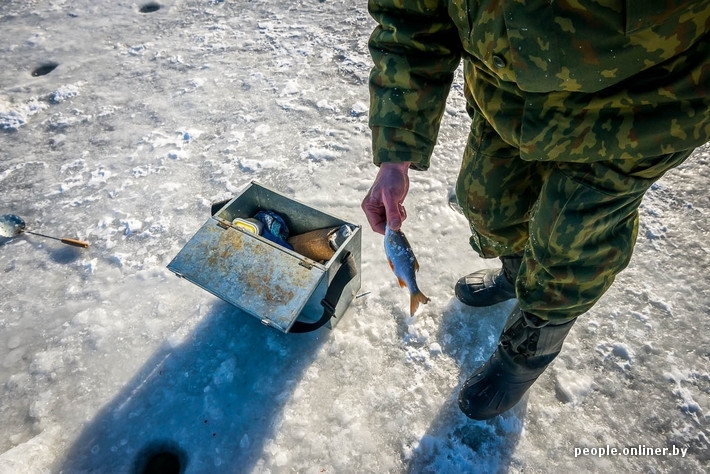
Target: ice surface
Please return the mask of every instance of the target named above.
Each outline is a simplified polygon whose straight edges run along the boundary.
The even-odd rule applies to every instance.
[[[166,265],[208,217],[211,203],[230,196],[253,179],[346,221],[366,224],[359,205],[374,177],[367,124],[368,37],[374,25],[364,3],[347,0],[255,1],[165,0],[155,12],[139,13],[147,3],[7,0],[0,7],[0,211],[23,216],[29,230],[91,242],[86,251],[28,234],[0,245],[0,414],[0,473],[132,472],[149,453],[165,449],[179,455],[188,473],[291,472],[704,472],[709,462],[710,316],[710,149],[703,147],[685,164],[658,182],[643,200],[636,254],[607,295],[574,327],[559,358],[514,410],[490,422],[470,422],[459,411],[455,401],[460,383],[491,354],[511,304],[472,310],[455,301],[452,285],[460,275],[497,263],[478,259],[468,245],[467,223],[447,205],[469,126],[459,73],[448,103],[431,172],[413,174],[405,230],[420,263],[419,285],[433,300],[410,319],[406,292],[401,292],[384,259],[381,237],[363,228],[362,292],[334,331],[284,336],[167,271]],[[687,457],[574,457],[574,447],[641,446],[689,448]],[[58,67],[42,76],[31,73],[48,62]]]

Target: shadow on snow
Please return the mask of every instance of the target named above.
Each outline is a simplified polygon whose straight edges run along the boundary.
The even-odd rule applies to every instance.
[[[472,309],[460,303],[454,297],[444,311],[438,339],[443,351],[456,361],[461,370],[460,384],[449,396],[415,449],[408,463],[406,472],[414,474],[424,473],[447,474],[508,472],[513,461],[512,456],[521,436],[527,401],[527,396],[511,410],[490,420],[480,421],[469,420],[458,408],[458,392],[461,385],[474,370],[484,363],[494,350],[506,319],[512,308],[512,303],[501,304],[493,307]]]
[[[313,363],[326,337],[320,330],[309,334],[292,335],[265,328],[257,320],[220,301],[192,333],[177,346],[163,345],[117,396],[90,421],[68,451],[58,470],[62,472],[160,473],[250,472],[276,454],[265,448],[277,431],[283,409],[304,372]],[[478,422],[467,419],[457,408],[458,387],[450,395],[415,448],[405,458],[405,473],[507,472],[522,431],[526,398],[509,412],[490,420]],[[445,310],[439,336],[442,348],[462,367],[462,379],[481,364],[493,350],[509,307],[501,304],[497,308],[476,310],[475,321],[458,302],[452,302]]]
[[[91,420],[69,450],[58,470],[70,473],[87,472],[136,473],[146,471],[169,473],[188,472],[249,472],[263,455],[266,442],[273,437],[284,406],[304,371],[313,362],[325,336],[319,332],[292,335],[265,328],[256,319],[225,303],[219,302],[192,333],[179,345],[171,348],[167,343],[153,355],[122,391]]]

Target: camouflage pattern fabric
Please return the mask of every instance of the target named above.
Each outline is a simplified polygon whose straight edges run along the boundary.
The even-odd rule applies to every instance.
[[[649,187],[668,170],[683,162],[690,155],[691,150],[637,160],[615,160],[589,163],[528,161],[520,159],[515,148],[506,145],[480,115],[475,115],[456,188],[457,199],[471,225],[471,245],[482,257],[495,257],[525,251],[515,288],[521,308],[543,319],[562,321],[571,319],[589,310],[610,286],[616,275],[628,265],[637,234],[639,205]]]
[[[696,147],[710,140],[710,0],[488,0],[369,0],[370,13],[379,23],[369,41],[374,64],[370,79],[371,98],[370,125],[372,129],[374,163],[411,161],[414,169],[427,170],[455,69],[463,56],[466,98],[473,122],[457,186],[457,196],[472,226],[471,244],[484,258],[526,251],[516,286],[522,308],[544,319],[570,319],[589,309],[629,261],[636,234],[638,205],[649,186],[671,168],[681,163]]]
[[[465,80],[471,106],[479,109],[505,141],[521,149],[522,159],[590,161],[590,150],[599,158],[655,156],[696,147],[710,140],[710,83],[708,65],[710,42],[710,0],[433,0],[369,0],[369,10],[379,24],[370,38],[370,49],[374,64],[370,79],[374,163],[389,161],[412,161],[417,169],[427,169],[452,78],[462,56],[465,61]]]

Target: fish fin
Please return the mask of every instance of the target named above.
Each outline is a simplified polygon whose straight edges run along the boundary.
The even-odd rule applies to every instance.
[[[393,274],[394,272],[396,277],[395,268],[393,262],[389,259],[388,258],[388,262]],[[397,277],[398,281],[400,287],[406,287],[406,284],[401,278]]]
[[[410,303],[410,316],[413,316],[417,310],[420,304],[426,304],[431,300],[420,291],[417,292],[411,294]]]
[[[419,264],[416,258],[415,258],[413,263],[413,267],[415,272],[418,272],[420,267],[419,268]]]

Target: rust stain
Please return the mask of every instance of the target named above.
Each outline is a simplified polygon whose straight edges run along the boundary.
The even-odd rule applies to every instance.
[[[202,274],[202,281],[228,298],[236,298],[242,303],[237,305],[276,321],[296,317],[291,312],[296,309],[291,307],[298,298],[310,289],[313,274],[306,268],[299,265],[298,261],[286,252],[233,229],[224,229],[218,226],[207,226],[194,252],[191,252],[194,264]]]
[[[227,261],[233,257],[236,252],[243,250],[244,244],[240,235],[230,231],[215,227],[210,231],[219,233],[217,246],[210,245],[211,239],[203,242],[205,243],[203,252],[206,257],[206,262],[209,267],[216,268],[222,268]]]
[[[281,305],[287,305],[295,296],[293,290],[284,287],[277,282],[272,281],[273,274],[266,275],[260,274],[249,273],[242,276],[240,283],[242,283],[262,297],[264,301],[270,304]]]
[[[236,231],[228,230],[224,230],[221,235],[219,239],[219,247],[221,248],[228,245],[232,247],[235,250],[242,250],[244,246],[243,240],[241,235]]]

